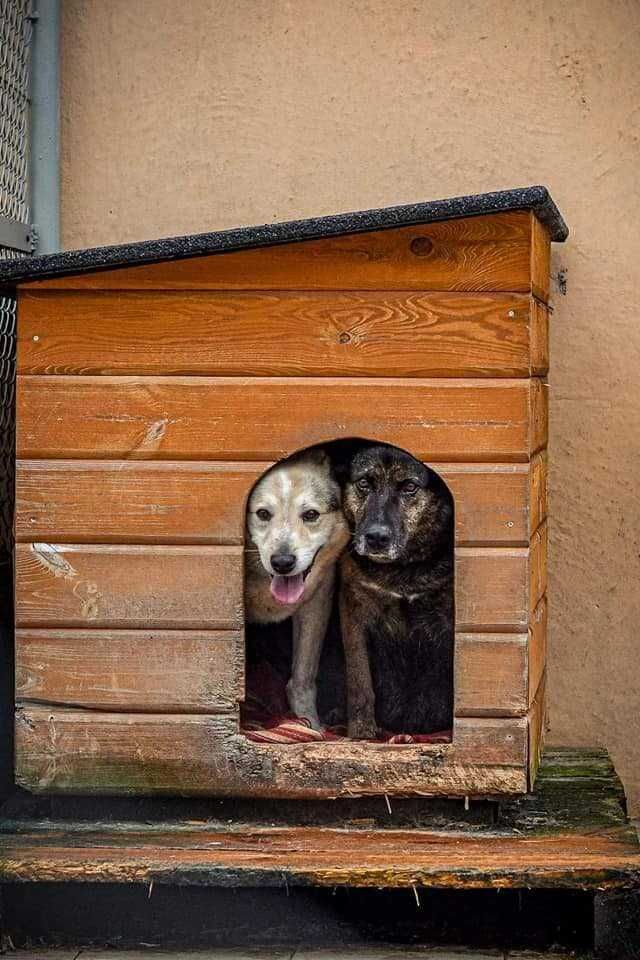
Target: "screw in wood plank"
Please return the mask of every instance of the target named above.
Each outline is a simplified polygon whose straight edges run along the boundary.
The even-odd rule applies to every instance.
[[[34,342],[38,342],[39,340],[40,339],[38,335],[34,335],[32,339],[33,339]]]

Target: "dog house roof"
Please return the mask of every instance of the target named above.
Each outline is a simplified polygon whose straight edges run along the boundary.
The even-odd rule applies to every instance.
[[[564,241],[568,235],[568,228],[545,186],[528,187],[308,219],[124,244],[74,250],[34,257],[0,262],[0,287],[10,289],[20,282],[155,263],[307,240],[395,228],[465,217],[530,209],[547,228],[553,241]]]

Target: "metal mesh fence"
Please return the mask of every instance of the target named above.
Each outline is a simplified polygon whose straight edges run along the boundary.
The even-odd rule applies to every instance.
[[[0,217],[27,224],[29,220],[28,140],[29,122],[29,59],[32,33],[31,0],[0,0]],[[0,563],[4,565],[10,560],[12,546],[13,481],[14,477],[14,412],[16,323],[15,302],[9,298],[0,298]],[[21,257],[25,254],[0,244],[0,259]]]

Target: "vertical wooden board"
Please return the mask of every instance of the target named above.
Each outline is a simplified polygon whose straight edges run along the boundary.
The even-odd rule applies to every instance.
[[[531,212],[531,277],[532,289],[535,296],[545,303],[548,303],[550,286],[550,237],[546,228]]]
[[[527,712],[527,635],[485,634],[457,634],[455,644],[455,716],[497,717],[524,716]]]
[[[528,754],[529,790],[533,789],[543,749],[546,729],[547,712],[546,691],[546,676],[544,674],[532,706],[529,712],[528,725]]]
[[[23,376],[17,382],[17,454],[22,459],[247,460],[275,460],[313,444],[341,438],[362,437],[396,444],[422,460],[528,462],[531,453],[546,443],[543,387],[537,379],[406,379],[334,378],[70,377]]]
[[[537,693],[545,671],[547,647],[547,603],[546,596],[543,596],[532,613],[529,631],[528,662],[528,704],[530,707]]]
[[[547,581],[547,548],[548,540],[546,522],[534,532],[531,540],[529,562],[529,578],[530,590],[529,609],[533,611],[546,591]]]
[[[25,292],[21,295],[18,346],[19,374],[99,375],[338,376],[526,376],[531,372],[540,324],[540,304],[531,297],[519,294],[400,291],[222,291]]]
[[[542,451],[534,457],[530,464],[528,497],[529,501],[529,514],[528,537],[532,537],[535,532],[547,518],[547,476],[548,468],[546,451]]]
[[[16,698],[19,702],[38,701],[65,706],[77,706],[103,710],[196,713],[231,713],[244,694],[244,642],[242,631],[207,632],[203,631],[129,631],[18,629],[16,633]]]
[[[16,623],[21,626],[85,627],[160,629],[232,629],[242,627],[244,616],[243,587],[243,553],[241,547],[221,547],[70,545],[36,543],[16,545]]]
[[[530,351],[530,373],[535,376],[545,376],[549,368],[549,308],[534,298],[532,302],[530,317],[530,333],[529,337]]]
[[[531,386],[530,396],[530,417],[529,452],[532,455],[548,446],[548,385],[539,378],[532,378],[530,382]]]
[[[99,290],[216,289],[231,290],[268,289],[337,290],[400,289],[530,292],[532,286],[532,268],[535,268],[539,297],[546,299],[539,286],[544,257],[543,235],[532,231],[533,215],[526,210],[447,220],[393,229],[343,235],[140,266],[82,274],[21,285],[21,289],[88,289]],[[537,245],[534,259],[531,248],[534,241]]]

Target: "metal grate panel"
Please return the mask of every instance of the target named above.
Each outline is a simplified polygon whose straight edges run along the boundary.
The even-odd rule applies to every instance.
[[[28,167],[29,145],[29,74],[32,25],[30,0],[0,0],[0,220],[29,224],[29,188]],[[16,323],[15,302],[9,298],[0,298],[0,563],[6,564],[11,557],[14,471],[14,412]],[[18,258],[27,254],[0,244],[0,259]]]

